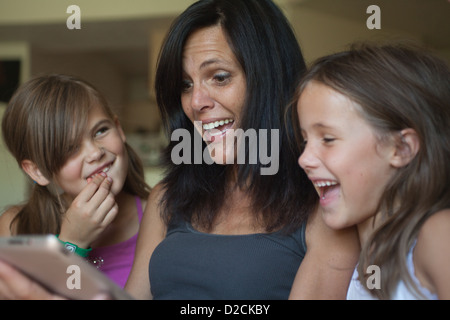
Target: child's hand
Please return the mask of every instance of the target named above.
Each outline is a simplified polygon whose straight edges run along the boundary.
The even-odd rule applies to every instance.
[[[111,178],[106,176],[106,174],[102,173],[96,175],[91,179],[89,177],[87,185],[74,200],[65,215],[63,220],[59,237],[63,241],[70,242],[75,244],[81,248],[87,248],[114,219],[118,212],[118,207],[115,201],[114,196],[110,191],[112,182]]]
[[[5,262],[0,261],[0,300],[59,300],[64,298],[56,295],[49,292],[39,284],[28,277]]]

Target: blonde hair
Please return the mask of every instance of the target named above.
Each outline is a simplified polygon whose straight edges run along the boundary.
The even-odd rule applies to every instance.
[[[100,92],[87,82],[72,76],[54,74],[37,77],[23,84],[14,94],[4,114],[2,125],[2,133],[6,145],[20,166],[23,160],[30,160],[35,163],[43,175],[50,181],[60,170],[81,141],[83,132],[87,124],[89,110],[95,106],[100,106],[107,116],[114,120],[114,115],[107,102]],[[17,234],[34,234],[59,233],[61,222],[61,214],[65,212],[66,206],[62,201],[52,183],[48,188],[35,183],[32,187],[30,197],[11,224],[17,223]],[[141,161],[135,152],[125,143],[129,159],[128,173],[124,186],[124,190],[145,199],[150,190],[144,179],[143,168]]]

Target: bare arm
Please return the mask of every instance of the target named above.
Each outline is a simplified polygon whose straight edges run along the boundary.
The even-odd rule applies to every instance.
[[[133,297],[140,299],[151,299],[150,286],[148,268],[151,255],[158,244],[164,239],[166,231],[166,226],[161,218],[159,204],[163,191],[161,186],[158,185],[153,188],[148,200],[147,204],[140,227],[138,237],[135,254],[134,263],[125,288]]]
[[[450,249],[447,247],[450,242],[450,208],[434,214],[425,222],[420,231],[414,253],[414,262],[416,275],[422,286],[426,287],[432,292],[437,294],[439,299],[444,300],[450,299],[450,272],[449,268],[450,262]]]
[[[333,230],[326,225],[323,220],[319,210],[309,218],[306,229],[307,252],[300,266],[293,284],[289,299],[345,299],[350,280],[358,259],[360,250],[360,246],[357,233],[356,228],[352,228],[341,230]]]
[[[15,206],[8,209],[3,213],[0,216],[0,237],[7,237],[11,236],[15,234],[14,225],[11,225],[11,223],[19,212],[20,212],[21,208],[20,206]]]

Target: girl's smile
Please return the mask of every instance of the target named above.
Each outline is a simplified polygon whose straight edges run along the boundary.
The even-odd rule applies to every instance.
[[[394,170],[389,161],[394,149],[387,141],[380,141],[372,128],[359,114],[359,106],[342,94],[318,82],[312,81],[306,87],[300,97],[297,107],[300,126],[305,142],[305,149],[299,160],[299,164],[303,168],[314,185],[320,197],[320,204],[323,210],[325,222],[331,227],[338,229],[357,224],[366,220],[376,213],[378,202],[384,189]]]
[[[126,177],[128,165],[127,155],[125,145],[125,136],[118,122],[111,119],[105,114],[101,108],[97,106],[92,109],[89,113],[89,117],[85,134],[80,143],[61,169],[56,176],[55,181],[60,188],[65,192],[66,196],[74,198],[95,174],[101,174],[106,175],[112,179],[112,193],[117,195],[122,189]]]

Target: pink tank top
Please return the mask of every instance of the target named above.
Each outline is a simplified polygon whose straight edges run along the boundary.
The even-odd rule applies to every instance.
[[[89,255],[89,262],[90,262],[122,288],[125,286],[129,274],[133,263],[137,237],[137,233],[134,236],[123,242],[103,247],[93,248]],[[143,212],[140,198],[136,196],[136,204],[139,221],[140,224],[142,218]]]

